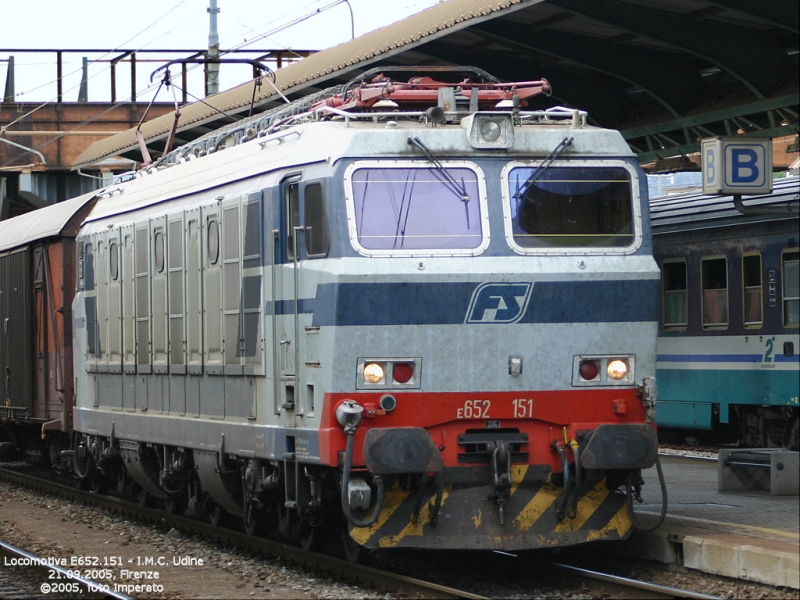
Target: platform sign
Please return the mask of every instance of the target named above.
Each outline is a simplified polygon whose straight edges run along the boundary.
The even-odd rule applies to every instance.
[[[737,136],[709,138],[701,140],[701,156],[704,194],[759,194],[772,192],[772,140],[765,138],[747,138]]]

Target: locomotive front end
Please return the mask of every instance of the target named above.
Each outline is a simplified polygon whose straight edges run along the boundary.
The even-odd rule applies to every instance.
[[[365,360],[360,376],[367,380],[376,372],[390,373],[382,391],[349,394],[335,405],[336,424],[347,441],[338,459],[343,468],[342,507],[349,520],[351,539],[368,548],[414,547],[513,550],[563,546],[598,540],[625,539],[634,528],[629,511],[630,489],[638,489],[641,470],[654,466],[658,446],[651,421],[655,400],[654,379],[645,376],[638,384],[578,389],[497,391],[469,392],[429,392],[398,389],[393,374],[395,364],[409,365],[408,359]],[[506,356],[506,378],[517,382],[529,365],[518,356]],[[623,359],[593,356],[589,359],[576,357],[576,381],[584,360],[612,363]],[[422,361],[415,359],[415,376],[432,380],[436,375],[420,368]],[[442,335],[440,350],[455,342],[451,335]],[[487,372],[485,363],[478,361],[473,368]],[[341,438],[333,427],[330,440]]]

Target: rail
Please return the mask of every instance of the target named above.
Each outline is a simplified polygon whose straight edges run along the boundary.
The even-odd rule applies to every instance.
[[[102,598],[113,600],[133,600],[130,596],[112,590],[109,586],[81,577],[73,570],[69,570],[49,559],[37,556],[10,544],[0,541],[0,554],[3,558],[3,563],[6,567],[10,565],[26,569],[33,573],[32,578],[43,580],[40,589],[46,594],[51,591],[61,595],[61,589],[70,590],[81,597],[93,599]]]
[[[168,525],[187,534],[197,535],[209,539],[258,552],[266,556],[277,557],[335,577],[358,582],[364,586],[371,586],[380,590],[389,591],[412,598],[486,600],[483,596],[359,564],[355,564],[332,556],[309,551],[277,541],[217,526],[201,521],[168,513],[162,510],[152,509],[133,502],[81,490],[56,482],[39,478],[6,468],[0,468],[0,481],[10,481],[29,488],[54,494],[72,501],[80,501],[92,506],[102,507],[146,521]]]
[[[606,589],[605,592],[621,592],[618,596],[614,593],[613,597],[628,597],[632,589],[636,593],[629,597],[649,598],[676,598],[698,600],[721,600],[720,597],[700,593],[673,587],[660,585],[591,570],[560,563],[547,563],[556,568],[572,573],[589,581],[601,581],[612,586],[613,590]]]

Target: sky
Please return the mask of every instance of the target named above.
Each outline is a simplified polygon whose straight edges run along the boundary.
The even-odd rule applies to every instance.
[[[16,0],[0,0],[3,28],[0,38],[0,93],[6,89],[9,55],[14,57],[14,89],[16,102],[45,102],[56,98],[56,53],[26,53],[20,49],[142,50],[205,49],[209,42],[209,0],[138,0],[120,5],[103,0],[31,0],[21,3]],[[321,50],[348,41],[354,32],[356,37],[402,19],[436,4],[438,0],[328,0],[217,0],[217,26],[221,48]],[[65,101],[77,102],[84,56],[88,57],[88,101],[109,102],[111,92],[110,60],[119,52],[63,53],[63,92]],[[142,53],[137,71],[137,100],[151,99],[160,78],[151,87],[150,74],[168,61],[182,57],[177,53],[159,54]],[[220,92],[251,79],[250,66],[222,64],[220,76]],[[116,99],[126,101],[131,92],[129,64],[117,66]],[[203,95],[202,66],[197,65],[191,71],[188,87],[190,95]],[[173,95],[160,96],[158,101],[169,101]],[[181,66],[175,66],[171,72],[176,76]],[[152,59],[153,63],[142,63],[142,59]]]

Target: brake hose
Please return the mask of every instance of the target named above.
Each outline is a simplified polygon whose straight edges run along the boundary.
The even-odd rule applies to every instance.
[[[628,512],[634,526],[638,531],[646,533],[653,531],[662,525],[666,517],[668,502],[666,485],[658,454],[656,454],[655,462],[657,469],[662,495],[662,505],[659,518],[655,525],[649,528],[644,528],[638,523],[634,514],[633,507],[632,478],[632,473],[629,473],[626,478],[626,489]],[[638,502],[642,502],[641,496],[637,495]]]
[[[552,444],[555,448],[561,458],[564,478],[563,489],[556,501],[557,515],[557,520],[560,522],[564,517],[566,508],[571,492],[571,484],[568,459],[566,453],[564,443],[557,441]]]
[[[374,511],[366,521],[361,521],[352,516],[348,495],[348,491],[354,444],[355,427],[346,427],[345,431],[347,438],[341,497],[341,503],[343,511],[348,522],[355,527],[368,527],[374,524],[377,520],[380,514],[384,502],[385,492],[384,482],[380,475],[374,476],[374,481],[377,486],[377,497]]]

